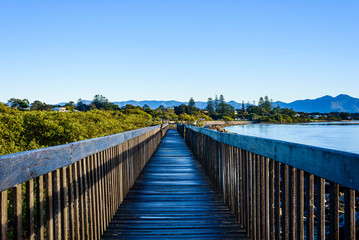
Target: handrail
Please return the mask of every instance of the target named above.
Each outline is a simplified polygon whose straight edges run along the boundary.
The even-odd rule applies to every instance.
[[[359,155],[350,153],[332,150],[299,144],[235,134],[222,133],[207,129],[184,125],[178,125],[178,129],[205,170],[212,180],[241,225],[252,239],[304,239],[304,233],[307,239],[323,239],[328,236],[332,239],[355,239],[356,231],[356,204],[355,191],[359,189]]]
[[[64,167],[96,153],[115,146],[146,133],[159,129],[162,125],[158,125],[129,131],[117,134],[75,142],[67,144],[33,150],[0,156],[0,191],[2,191],[26,181],[55,170],[59,168]]]
[[[168,125],[160,125],[139,129],[104,137],[86,140],[58,146],[1,156],[0,163],[0,239],[21,239],[25,237],[29,239],[85,239],[99,239],[108,225],[117,208],[124,198],[145,165],[157,147],[162,137],[168,129]]]
[[[214,130],[186,125],[186,128],[206,135],[219,142],[248,151],[274,160],[302,170],[336,183],[343,185],[354,190],[359,191],[359,154],[323,148],[301,144],[283,141],[250,136],[228,133],[219,133]]]

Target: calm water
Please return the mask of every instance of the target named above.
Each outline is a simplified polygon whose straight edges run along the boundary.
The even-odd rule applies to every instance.
[[[359,121],[352,121],[350,122],[341,122],[319,123],[293,124],[258,124],[242,125],[227,127],[225,128],[231,132],[246,135],[266,138],[298,143],[315,146],[332,149],[350,152],[359,154]]]

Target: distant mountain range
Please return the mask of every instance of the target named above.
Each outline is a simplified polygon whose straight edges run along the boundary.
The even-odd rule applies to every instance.
[[[298,100],[290,103],[286,103],[278,101],[274,103],[275,106],[279,105],[280,107],[284,107],[291,108],[296,111],[301,112],[317,112],[321,113],[338,112],[342,112],[359,113],[359,98],[354,98],[348,95],[342,94],[335,97],[329,96],[328,95],[315,99]]]
[[[301,112],[305,112],[309,113],[316,112],[322,113],[337,112],[342,112],[359,113],[359,99],[348,95],[342,94],[335,97],[329,96],[325,96],[315,99],[297,100],[290,103],[281,102],[281,101],[274,102],[274,106],[278,106],[282,107],[291,108],[296,111]],[[188,102],[182,102],[173,100],[167,101],[150,100],[140,101],[131,100],[127,101],[112,102],[116,104],[121,107],[129,104],[142,107],[146,104],[153,109],[158,108],[161,104],[165,107],[170,107],[177,106],[181,104],[188,104]],[[236,109],[240,109],[242,107],[242,103],[231,101],[227,102]],[[207,102],[200,101],[196,101],[196,107],[203,109],[207,106]],[[88,100],[83,100],[84,104],[89,104],[92,102]],[[66,103],[61,103],[58,105],[63,105]]]

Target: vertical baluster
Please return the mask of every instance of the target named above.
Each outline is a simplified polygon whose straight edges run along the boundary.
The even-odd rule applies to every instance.
[[[355,219],[355,191],[345,187],[344,190],[345,211],[344,218],[345,216],[344,235],[344,239],[348,240],[352,239],[356,239]]]
[[[257,182],[258,184],[257,177],[257,161],[256,156],[254,153],[250,153],[252,166],[252,177],[251,181],[252,193],[252,209],[251,215],[252,213],[252,231],[253,235],[252,237],[253,239],[257,239],[259,237],[257,233]]]
[[[83,196],[83,206],[84,212],[83,210],[84,218],[84,223],[85,239],[90,239],[89,222],[89,200],[88,188],[87,169],[87,164],[88,156],[81,161],[81,163],[80,168],[82,172],[82,178],[81,176],[83,187],[83,192],[82,190]]]
[[[293,167],[289,167],[290,180],[289,184],[290,188],[290,198],[289,196],[290,201],[289,214],[290,218],[289,225],[289,238],[293,240],[293,239],[297,239],[297,169]]]
[[[320,240],[324,240],[325,238],[325,183],[324,179],[316,176],[315,179],[316,185],[317,191],[316,189],[317,196],[315,205],[316,207],[316,213],[315,213],[317,220],[317,239]]]
[[[61,222],[63,239],[68,239],[68,223],[69,225],[68,216],[68,193],[67,174],[67,167],[63,167],[61,170],[61,193],[62,199],[61,203],[62,211],[61,209],[62,215],[62,220]]]
[[[79,212],[78,212],[80,219],[80,233],[81,239],[85,240],[86,238],[85,234],[86,229],[85,220],[85,211],[87,211],[84,206],[85,199],[84,192],[85,192],[84,187],[84,183],[82,167],[82,162],[85,160],[83,159],[82,159],[74,164],[77,164],[78,181],[79,191]]]
[[[261,210],[260,214],[261,216],[260,220],[261,224],[260,229],[261,234],[260,237],[261,239],[265,239],[266,233],[266,203],[265,182],[266,178],[265,171],[265,161],[264,157],[260,156],[259,158],[260,164],[260,200]]]
[[[47,224],[47,239],[52,240],[54,239],[54,228],[53,203],[53,198],[52,179],[52,172],[48,172],[46,176],[46,202]]]
[[[92,223],[93,235],[93,239],[99,239],[98,231],[99,227],[97,220],[98,207],[97,203],[96,192],[95,173],[94,163],[97,156],[97,154],[95,154],[90,157],[89,165],[90,180],[91,180],[90,184],[91,186],[92,210],[91,208],[92,214]]]
[[[270,182],[270,162],[269,158],[264,158],[265,166],[265,208],[265,229],[266,234],[265,235],[265,239],[271,239],[270,232],[270,223],[271,225],[270,216],[270,187],[271,189]]]
[[[1,210],[0,214],[1,222],[1,239],[3,240],[7,240],[8,224],[8,190],[5,190],[1,192],[0,203],[0,210]]]
[[[78,162],[76,162],[71,166],[73,167],[74,183],[74,205],[75,225],[75,239],[81,239],[82,233],[81,228],[82,218],[81,203],[80,205],[81,200],[80,183],[80,179],[78,167]]]
[[[75,215],[77,219],[77,215],[75,213],[75,198],[74,187],[75,183],[73,175],[73,164],[67,168],[69,180],[68,190],[69,202],[69,220],[70,234],[70,238],[71,240],[75,240],[76,239],[75,230]]]
[[[95,159],[95,166],[94,164],[95,172],[96,192],[97,192],[96,196],[97,200],[97,212],[98,230],[98,235],[101,236],[103,232],[103,228],[102,209],[102,202],[101,183],[101,169],[100,160],[102,157],[102,152],[98,152],[100,153],[97,153],[97,157]]]
[[[14,210],[14,225],[13,227],[14,239],[22,239],[22,215],[22,184],[19,184],[13,188],[14,193],[14,197],[13,201],[14,205],[13,204]]]
[[[27,217],[26,217],[28,222],[27,223],[27,239],[33,240],[34,238],[35,240],[34,221],[34,182],[32,178],[31,180],[27,181],[26,184],[26,206],[27,204],[26,213]]]
[[[106,211],[106,198],[105,191],[106,191],[105,187],[106,183],[105,170],[104,171],[105,165],[105,160],[107,156],[106,151],[103,151],[100,159],[101,173],[101,185],[100,187],[101,191],[101,195],[102,217],[102,228],[103,228],[102,232],[104,232],[107,226]]]
[[[256,185],[255,189],[256,193],[255,199],[256,207],[255,218],[256,216],[256,239],[261,239],[261,171],[260,160],[260,156],[256,154],[254,154],[256,169],[255,167],[256,171],[255,175],[256,175],[255,181]]]
[[[339,239],[339,185],[335,183],[331,182],[330,185],[330,206],[329,204],[330,210],[330,239],[334,240]]]
[[[270,218],[270,231],[269,229],[270,234],[269,239],[275,239],[275,173],[274,169],[275,165],[275,161],[271,159],[269,161],[270,172],[269,179],[270,198],[270,204],[269,202],[270,210],[269,214]]]
[[[93,189],[93,185],[91,176],[92,174],[91,167],[91,163],[93,156],[94,155],[87,157],[86,166],[86,176],[88,184],[87,188],[88,190],[88,206],[89,224],[89,233],[90,239],[94,239],[94,220],[93,215],[94,207]]]
[[[307,213],[306,224],[306,238],[309,239],[314,239],[314,175],[307,173],[307,182],[306,187],[307,191],[306,200],[306,209]]]
[[[253,238],[253,201],[252,203],[253,195],[252,197],[253,191],[253,182],[252,175],[253,177],[252,166],[252,159],[250,153],[246,153],[248,154],[248,173],[247,177],[248,181],[247,180],[248,188],[248,211],[247,215],[248,219],[248,229],[249,237]]]
[[[110,213],[110,209],[109,188],[109,169],[108,164],[110,156],[109,154],[109,150],[108,149],[104,151],[106,154],[104,160],[104,169],[105,189],[104,187],[105,193],[105,211],[106,225],[106,229],[109,224]]]
[[[297,194],[298,196],[297,201],[298,199],[297,206],[297,211],[298,209],[297,216],[297,236],[299,240],[304,240],[304,201],[305,203],[304,196],[304,171],[300,170],[298,170],[297,187]]]
[[[283,186],[282,195],[282,220],[282,236],[285,240],[289,239],[289,191],[289,166],[283,163],[281,177],[282,175],[282,188]]]
[[[37,221],[36,219],[37,225],[37,235],[39,240],[43,240],[44,238],[44,190],[44,183],[43,176],[39,176],[37,179],[36,195],[37,207]]]
[[[282,239],[281,238],[281,194],[281,184],[280,180],[281,172],[281,166],[280,162],[275,162],[275,206],[275,238],[278,240]]]
[[[53,181],[54,201],[54,228],[55,240],[59,240],[62,238],[62,234],[61,229],[62,231],[61,224],[61,196],[60,192],[61,190],[60,171],[59,169],[58,169],[53,172]]]
[[[123,175],[122,177],[123,169],[122,171],[123,167],[122,161],[123,163],[123,143],[119,145],[119,167],[118,165],[119,171],[118,179],[119,181],[119,204],[121,204],[123,200]],[[146,154],[148,155],[148,150],[146,150]],[[145,149],[149,146],[147,145],[146,144]]]
[[[238,189],[238,214],[240,225],[243,229],[244,227],[243,209],[244,205],[243,196],[244,196],[243,179],[243,153],[241,149],[237,149],[238,153],[238,160],[237,158],[238,164],[238,172],[239,176]]]

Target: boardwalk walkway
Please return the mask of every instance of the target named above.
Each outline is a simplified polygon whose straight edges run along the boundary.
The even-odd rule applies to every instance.
[[[234,217],[225,204],[220,199],[212,184],[198,164],[184,141],[175,130],[169,130],[149,162],[121,205],[104,234],[103,239],[218,239],[236,239],[241,238],[245,239],[244,230],[240,229]]]

